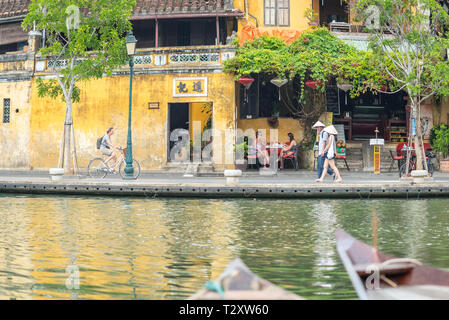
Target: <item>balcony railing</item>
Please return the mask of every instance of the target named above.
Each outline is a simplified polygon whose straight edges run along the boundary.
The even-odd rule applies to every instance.
[[[172,47],[160,48],[138,49],[133,59],[136,68],[174,68],[178,68],[184,66],[191,67],[193,66],[198,67],[211,65],[218,66],[222,66],[223,62],[235,56],[236,46],[224,45],[222,46],[209,46],[187,47]],[[56,69],[67,67],[68,61],[63,59],[59,60],[46,59],[45,57],[39,57],[36,66],[36,72],[51,72]],[[76,63],[82,60],[77,60]]]

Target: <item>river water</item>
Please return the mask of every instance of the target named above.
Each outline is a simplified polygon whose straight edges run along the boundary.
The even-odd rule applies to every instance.
[[[449,268],[449,199],[397,200],[277,200],[233,199],[135,198],[2,195],[0,199],[0,299],[184,299],[198,290],[209,280],[215,279],[235,257],[239,257],[258,275],[307,299],[353,299],[357,298],[336,250],[334,231],[341,228],[363,241],[371,244],[373,240],[373,215],[377,220],[378,245],[380,250],[397,256],[413,258],[436,267]]]

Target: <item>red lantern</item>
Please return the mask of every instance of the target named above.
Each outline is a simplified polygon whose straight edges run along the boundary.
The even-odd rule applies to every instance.
[[[243,75],[245,76],[241,76],[238,80],[238,82],[245,86],[246,89],[250,89],[249,88],[254,81],[255,79],[248,75]]]
[[[255,79],[248,75],[243,75],[245,76],[241,76],[238,80],[238,82],[245,86],[244,95],[244,100],[246,104],[248,102],[247,91],[250,87],[252,83],[253,83]]]
[[[305,82],[305,86],[306,85],[312,89],[316,89],[317,87],[321,85],[321,82],[317,82],[314,80],[309,80]]]

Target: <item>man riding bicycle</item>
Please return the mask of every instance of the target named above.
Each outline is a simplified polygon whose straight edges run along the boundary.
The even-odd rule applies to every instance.
[[[106,166],[111,170],[114,170],[108,165],[109,161],[113,160],[114,164],[117,160],[117,157],[115,153],[110,149],[112,148],[116,148],[114,149],[121,150],[121,146],[117,146],[113,145],[111,141],[111,137],[114,133],[114,128],[110,126],[107,130],[107,132],[103,137],[101,141],[100,150],[102,154],[108,156],[108,158],[105,162]]]

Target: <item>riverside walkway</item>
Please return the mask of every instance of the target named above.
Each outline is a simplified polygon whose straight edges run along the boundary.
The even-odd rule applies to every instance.
[[[342,172],[343,183],[333,183],[329,175],[323,183],[315,183],[316,171],[293,171],[280,171],[274,176],[261,175],[256,171],[244,172],[237,185],[227,185],[224,177],[217,174],[212,174],[195,177],[184,177],[182,173],[143,172],[138,180],[123,180],[117,175],[109,175],[104,179],[93,179],[84,175],[64,177],[63,181],[51,181],[48,172],[36,171],[0,171],[0,193],[60,194],[118,196],[163,197],[212,197],[259,198],[359,198],[396,197],[414,199],[422,197],[433,197],[440,196],[449,197],[449,174],[435,173],[433,178],[428,179],[422,183],[414,183],[410,180],[400,180],[397,172],[376,174],[365,172]]]

